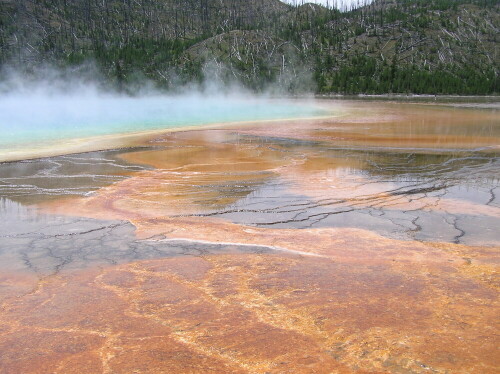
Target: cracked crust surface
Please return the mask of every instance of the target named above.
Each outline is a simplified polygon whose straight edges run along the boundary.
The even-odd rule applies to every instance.
[[[351,116],[340,119],[226,129],[194,130],[164,135],[125,153],[62,157],[24,166],[1,176],[10,219],[0,239],[7,250],[0,251],[3,268],[0,274],[0,373],[154,373],[177,372],[202,373],[496,373],[500,367],[498,347],[498,225],[499,219],[497,169],[498,120],[489,112],[462,110],[455,112],[432,107],[388,104],[372,107],[369,115],[360,103]],[[67,189],[49,185],[46,176],[58,176]],[[434,137],[439,123],[449,132]],[[32,220],[33,210],[46,214]]]

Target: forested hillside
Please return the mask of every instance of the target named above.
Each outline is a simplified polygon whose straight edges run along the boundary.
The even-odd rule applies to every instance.
[[[500,6],[497,0],[377,0],[367,6],[345,13],[315,5],[289,6],[277,0],[0,0],[0,64],[29,70],[43,64],[74,67],[87,61],[95,62],[111,82],[124,89],[131,83],[147,79],[166,89],[191,82],[202,82],[207,79],[225,82],[237,81],[256,91],[276,87],[285,92],[314,91],[324,93],[368,93],[491,94],[499,92],[499,65],[498,43],[500,23]]]

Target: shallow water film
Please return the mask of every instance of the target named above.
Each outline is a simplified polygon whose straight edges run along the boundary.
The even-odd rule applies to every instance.
[[[500,242],[500,119],[497,104],[479,105],[428,102],[324,101],[315,104],[318,111],[341,114],[328,118],[283,120],[151,134],[115,150],[66,155],[0,164],[0,373],[494,373],[500,369],[498,270]]]

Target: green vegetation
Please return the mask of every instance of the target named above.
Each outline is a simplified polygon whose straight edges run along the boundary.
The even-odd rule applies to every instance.
[[[345,13],[310,4],[293,7],[275,0],[0,0],[0,64],[22,67],[28,70],[41,64],[72,66],[88,61],[96,62],[108,79],[123,88],[134,82],[146,78],[164,88],[171,88],[184,83],[216,79],[227,82],[237,80],[257,92],[274,86],[289,92],[313,89],[320,93],[371,94],[396,93],[485,95],[499,93],[498,30],[500,26],[500,6],[497,0],[378,0],[367,6]]]

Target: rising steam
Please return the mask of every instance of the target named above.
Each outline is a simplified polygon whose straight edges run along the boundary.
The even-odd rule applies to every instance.
[[[214,81],[206,81],[202,84],[178,87],[175,93],[166,93],[158,91],[146,82],[142,86],[129,87],[126,93],[106,86],[97,69],[91,67],[77,71],[44,68],[29,76],[23,75],[11,70],[4,70],[2,82],[0,86],[0,129],[2,133],[0,140],[0,155],[11,150],[43,145],[57,147],[58,142],[74,139],[192,126],[231,122],[310,117],[320,113],[318,109],[310,105],[298,105],[287,100],[278,100],[267,94],[258,96],[247,91],[237,84],[223,85]]]

